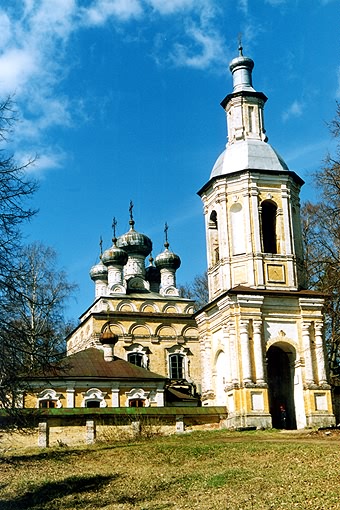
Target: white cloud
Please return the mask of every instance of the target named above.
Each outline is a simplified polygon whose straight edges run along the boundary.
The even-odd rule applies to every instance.
[[[199,69],[205,69],[217,62],[224,62],[226,56],[223,50],[224,40],[216,28],[218,9],[216,0],[87,0],[86,2],[74,0],[18,0],[13,4],[0,8],[0,98],[14,93],[19,110],[20,121],[16,127],[15,139],[22,148],[27,144],[44,145],[48,136],[48,129],[57,125],[71,126],[74,116],[86,118],[86,111],[80,111],[77,99],[73,99],[57,92],[59,85],[67,75],[73,64],[67,53],[70,37],[78,32],[91,26],[101,27],[108,23],[119,23],[119,27],[124,31],[124,23],[131,21],[147,23],[154,23],[156,14],[161,17],[177,15],[175,30],[164,33],[163,44],[158,47],[159,61]],[[46,168],[47,162],[52,160],[47,157],[45,165],[39,166]]]
[[[249,13],[248,12],[248,0],[239,0],[239,7],[241,11],[245,14]]]
[[[294,117],[300,117],[303,113],[304,106],[302,102],[296,100],[282,113],[282,118],[284,122]]]
[[[176,12],[194,8],[195,4],[200,3],[199,1],[191,0],[146,0],[147,4],[148,4],[156,11],[163,15],[171,14],[178,13]]]
[[[273,6],[277,6],[282,5],[288,2],[286,1],[288,0],[265,0],[265,2]]]
[[[84,23],[88,25],[104,25],[109,18],[115,18],[122,21],[126,21],[132,18],[136,18],[142,15],[143,11],[139,0],[95,0],[91,7],[81,9],[81,11]]]
[[[187,29],[186,34],[191,42],[187,43],[179,43],[175,44],[174,49],[170,56],[171,61],[176,65],[200,69],[204,69],[210,66],[215,61],[223,62],[225,57],[223,50],[223,41],[219,34],[215,32],[208,33],[200,27],[194,26]]]

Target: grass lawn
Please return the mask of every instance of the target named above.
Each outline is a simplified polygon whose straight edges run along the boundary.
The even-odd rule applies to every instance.
[[[42,450],[35,449],[3,452],[0,458],[0,510],[45,509],[54,510],[99,509],[180,510],[184,509],[223,510],[340,509],[340,435],[335,433],[261,431],[249,432],[209,431],[136,441],[101,444],[89,447],[70,448],[64,447]]]

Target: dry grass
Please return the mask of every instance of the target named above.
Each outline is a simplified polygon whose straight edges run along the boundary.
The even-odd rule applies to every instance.
[[[184,509],[219,510],[269,510],[298,509],[327,510],[340,509],[340,436],[311,433],[266,432],[262,431],[241,433],[224,431],[194,433],[153,439],[97,445],[92,447],[74,449],[64,448],[3,453],[0,466],[0,510],[54,510],[99,509],[180,510]]]

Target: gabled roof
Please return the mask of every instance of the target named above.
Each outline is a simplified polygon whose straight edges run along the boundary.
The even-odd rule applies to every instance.
[[[67,379],[116,380],[165,380],[165,377],[130,363],[115,356],[112,361],[105,361],[103,350],[95,348],[89,348],[66,357],[60,362],[53,367],[44,372],[30,377],[30,379]]]

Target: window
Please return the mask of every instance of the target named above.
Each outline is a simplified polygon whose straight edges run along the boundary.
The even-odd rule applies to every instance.
[[[52,408],[56,408],[56,401],[52,400],[43,399],[39,401],[39,408],[45,409]]]
[[[62,404],[60,398],[62,398],[62,394],[61,393],[57,393],[54,389],[45,389],[37,395],[37,402],[36,406],[41,409],[58,408],[62,407]]]
[[[209,220],[209,224],[208,224],[211,254],[211,264],[214,265],[218,263],[220,259],[219,248],[218,227],[218,223],[217,214],[215,210],[213,210],[210,215]]]
[[[128,362],[137,366],[142,367],[143,367],[143,354],[138,352],[133,352],[128,354]]]
[[[183,379],[184,377],[184,356],[179,354],[173,354],[169,356],[169,358],[170,378],[173,379]]]
[[[144,407],[144,400],[140,399],[130,399],[129,402],[129,407]]]
[[[86,403],[86,408],[99,408],[100,406],[100,401],[96,400],[87,400]]]
[[[261,218],[262,222],[262,231],[263,249],[264,253],[268,253],[277,254],[276,224],[277,205],[270,201],[265,201],[261,204],[262,206]]]

